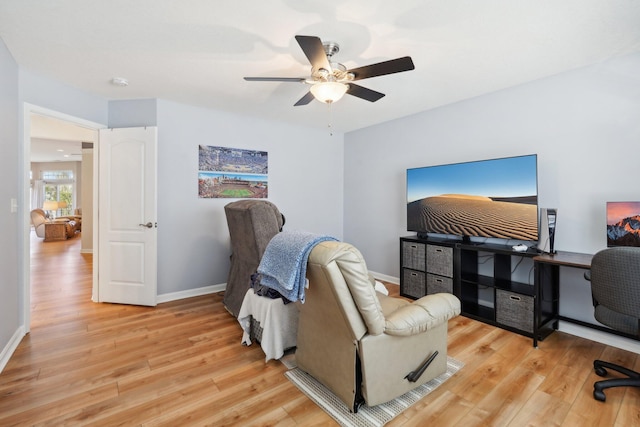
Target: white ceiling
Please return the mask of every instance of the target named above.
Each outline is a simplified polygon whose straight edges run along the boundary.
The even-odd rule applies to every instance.
[[[0,36],[19,65],[108,99],[160,98],[188,104],[325,128],[330,117],[327,106],[315,101],[306,106],[292,106],[309,88],[299,83],[245,82],[243,76],[307,77],[310,66],[293,36],[312,35],[340,43],[341,50],[333,59],[351,68],[408,55],[412,56],[416,70],[363,80],[359,84],[387,95],[375,104],[348,95],[333,106],[332,123],[334,130],[346,132],[592,64],[597,64],[612,57],[640,51],[640,0],[344,0],[340,1],[276,0],[214,1],[210,0],[0,0]],[[110,85],[112,77],[125,77],[131,82],[127,88]]]
[[[30,134],[31,138],[30,157],[31,162],[82,161],[82,142],[92,142],[96,140],[96,131],[85,128],[60,120],[36,114],[32,114],[30,118]]]

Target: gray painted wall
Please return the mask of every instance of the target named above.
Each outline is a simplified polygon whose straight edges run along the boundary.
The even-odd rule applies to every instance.
[[[637,152],[640,145],[640,53],[593,66],[576,70],[347,134],[345,138],[345,239],[361,249],[371,270],[393,277],[399,278],[399,237],[412,234],[406,231],[406,201],[405,176],[407,168],[536,153],[538,157],[538,187],[540,207],[558,207],[558,225],[555,245],[558,250],[593,253],[606,247],[605,201],[640,200],[638,185],[640,181]],[[581,271],[565,270],[561,292],[561,313],[593,321],[589,283],[583,280]]]
[[[19,90],[18,117],[18,136],[15,142],[20,153],[19,170],[18,174],[19,178],[17,191],[19,192],[19,212],[23,212],[24,216],[20,222],[20,251],[22,252],[23,231],[29,227],[30,220],[27,213],[29,201],[23,199],[23,190],[28,183],[24,178],[29,175],[23,169],[24,160],[22,154],[24,150],[24,105],[28,104],[48,109],[60,113],[96,123],[107,123],[108,104],[106,100],[79,90],[73,87],[33,72],[27,69],[19,68],[18,86]],[[23,270],[24,266],[20,265],[19,292],[22,296]],[[22,300],[19,306],[20,319],[24,316]]]
[[[136,127],[153,126],[157,126],[157,99],[142,99],[140,100],[121,100],[109,101],[109,113],[108,126],[116,128]]]
[[[108,104],[107,100],[80,90],[76,88],[21,67],[19,80],[20,102],[19,110],[22,110],[23,103],[27,103],[100,124],[106,124],[108,116]]]
[[[640,54],[548,78],[347,134],[345,140],[345,238],[363,249],[372,270],[399,277],[398,236],[410,234],[406,230],[405,174],[407,168],[536,153],[538,157],[538,187],[540,207],[558,207],[557,250],[592,253],[605,247],[605,202],[611,200],[640,200],[637,184],[640,180],[640,171],[636,154],[640,141]]]
[[[1,161],[8,176],[0,184],[0,196],[6,193],[7,207],[10,196],[19,198],[19,213],[23,210],[21,168],[23,146],[22,117],[23,104],[27,103],[97,123],[121,127],[155,125],[159,127],[158,148],[158,214],[159,230],[158,241],[159,295],[226,283],[229,265],[230,246],[223,206],[235,199],[198,199],[197,188],[198,144],[217,145],[269,151],[269,200],[277,204],[287,218],[286,229],[301,229],[342,238],[343,222],[343,135],[317,130],[260,120],[158,100],[113,101],[109,102],[29,71],[18,68],[6,50],[0,50],[0,78],[2,118],[8,126],[2,126],[3,155]],[[0,258],[3,279],[9,282],[0,288],[0,315],[3,321],[0,327],[0,349],[4,349],[20,326],[18,322],[22,317],[22,269],[16,267],[22,239],[21,227],[15,214],[6,225],[2,215],[0,229],[8,229],[2,244],[12,256]],[[22,225],[29,224],[26,217]]]
[[[0,241],[0,302],[0,357],[3,351],[20,326],[19,309],[22,305],[22,296],[19,291],[19,263],[20,243],[19,210],[15,213],[11,212],[10,205],[11,199],[18,200],[20,194],[18,165],[20,156],[19,147],[16,143],[18,139],[18,66],[4,44],[0,38],[0,168],[2,175],[0,182],[0,233],[3,237]]]
[[[226,283],[229,264],[230,246],[224,206],[235,199],[199,199],[197,185],[199,144],[268,151],[269,171],[268,178],[269,200],[277,205],[286,218],[285,229],[297,229],[329,234],[341,239],[343,227],[343,135],[330,136],[327,132],[250,118],[159,100],[158,105],[158,278],[158,293],[163,294],[211,285]]]
[[[110,101],[109,106],[109,127],[158,126],[158,295],[164,295],[226,283],[229,266],[230,242],[223,205],[238,199],[199,199],[198,194],[198,148],[200,144],[267,151],[269,156],[269,200],[276,204],[286,217],[285,229],[300,229],[342,237],[343,183],[343,135],[330,136],[327,132],[271,122],[160,100],[136,100],[132,101]],[[308,206],[314,207],[311,215]]]

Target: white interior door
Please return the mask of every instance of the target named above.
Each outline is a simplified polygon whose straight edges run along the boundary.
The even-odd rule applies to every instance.
[[[99,155],[98,246],[98,301],[103,302],[155,306],[157,293],[157,193],[156,189],[157,139],[157,127],[140,128],[104,129],[100,131]]]

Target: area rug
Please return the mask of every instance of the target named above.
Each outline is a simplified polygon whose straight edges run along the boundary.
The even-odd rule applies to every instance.
[[[297,368],[286,371],[285,376],[305,394],[337,422],[342,426],[349,427],[374,427],[383,426],[405,410],[429,394],[456,373],[465,364],[453,358],[447,357],[447,371],[441,375],[426,383],[387,403],[371,407],[363,405],[356,414],[350,412],[345,404],[337,398],[334,394],[308,374]]]

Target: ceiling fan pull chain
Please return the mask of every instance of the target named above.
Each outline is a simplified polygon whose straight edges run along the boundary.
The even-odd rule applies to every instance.
[[[332,127],[332,106],[333,102],[329,102],[331,101],[327,102],[329,111],[329,118],[328,123],[329,135],[332,136],[333,136]]]

